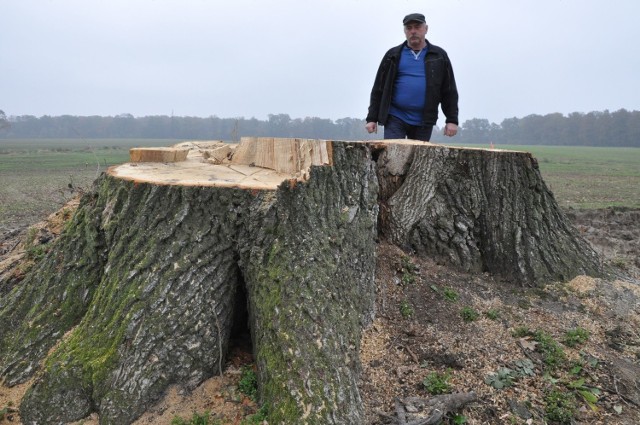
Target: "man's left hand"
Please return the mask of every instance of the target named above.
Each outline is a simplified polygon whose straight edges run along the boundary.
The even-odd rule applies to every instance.
[[[458,127],[456,124],[452,123],[447,123],[445,126],[444,131],[444,135],[447,136],[451,137],[456,135],[457,133]]]

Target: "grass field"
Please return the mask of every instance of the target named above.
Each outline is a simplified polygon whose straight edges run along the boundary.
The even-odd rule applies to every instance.
[[[36,221],[59,208],[65,201],[79,191],[88,188],[98,175],[109,166],[128,161],[130,147],[167,146],[177,143],[177,140],[158,139],[92,139],[88,140],[54,139],[16,140],[0,140],[0,231]],[[561,206],[586,209],[620,206],[640,208],[640,148],[609,148],[530,146],[500,146],[498,148],[529,151],[538,159],[542,175]]]
[[[110,166],[128,161],[130,147],[168,146],[179,142],[175,140],[129,139],[93,139],[89,140],[55,139],[22,139],[20,140],[0,140],[0,232],[40,220],[63,205],[66,201],[80,191],[89,188],[95,179]]]
[[[640,149],[634,148],[587,147],[561,146],[501,145],[496,148],[531,152],[538,161],[541,172],[545,181],[562,207],[570,207],[582,209],[592,209],[619,206],[640,208]]]

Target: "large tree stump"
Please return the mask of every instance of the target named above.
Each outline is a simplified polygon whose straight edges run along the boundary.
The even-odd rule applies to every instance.
[[[268,406],[269,423],[360,424],[364,417],[357,384],[360,370],[358,355],[361,331],[374,317],[375,242],[380,235],[423,255],[435,256],[465,270],[485,270],[520,283],[535,284],[549,280],[568,279],[579,273],[600,274],[596,255],[571,227],[541,179],[535,160],[528,153],[457,149],[409,141],[335,142],[292,139],[247,139],[233,152],[210,162],[205,143],[185,143],[176,147],[191,149],[185,161],[162,163],[139,162],[115,167],[98,180],[49,254],[21,283],[0,298],[0,375],[7,386],[22,383],[38,372],[38,377],[21,404],[21,417],[28,423],[56,423],[78,420],[97,410],[101,423],[130,424],[174,383],[190,389],[216,373],[224,362],[238,308],[248,305],[248,320],[258,371],[260,400]]]
[[[378,160],[378,173],[381,184],[381,232],[394,243],[414,250],[420,254],[434,257],[467,271],[482,272],[486,271],[515,282],[532,285],[543,282],[567,280],[579,274],[599,275],[601,267],[596,253],[577,233],[560,208],[541,177],[536,160],[529,153],[509,151],[443,147],[417,148],[401,144],[393,144],[382,152]]]

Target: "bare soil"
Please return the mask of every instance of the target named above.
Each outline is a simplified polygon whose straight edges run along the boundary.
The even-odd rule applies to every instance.
[[[606,280],[580,276],[567,283],[551,283],[542,288],[521,287],[483,275],[461,273],[427,258],[418,258],[391,245],[380,243],[378,250],[377,279],[377,312],[375,321],[364,333],[361,348],[362,375],[361,390],[369,424],[398,423],[398,402],[410,397],[433,398],[423,382],[431,375],[448,376],[446,392],[461,393],[475,392],[477,400],[446,416],[445,423],[489,424],[550,424],[548,394],[555,389],[570,395],[576,405],[570,420],[577,424],[639,424],[640,417],[640,209],[611,208],[600,210],[566,210],[568,216],[613,272]],[[249,348],[238,346],[231,352],[224,375],[207,380],[193,392],[187,393],[175,386],[136,423],[141,424],[169,424],[177,415],[188,420],[195,413],[208,411],[222,423],[237,424],[257,411],[257,404],[237,391],[241,368],[253,364]],[[19,282],[29,266],[29,254],[40,243],[45,244],[58,234],[73,205],[68,205],[29,232],[25,225],[0,233],[0,293]],[[0,386],[0,412],[7,409],[0,423],[21,424],[17,409],[28,384],[10,388]],[[512,384],[499,390],[487,383],[487,378],[502,368],[517,369],[517,362],[530,359],[532,366],[531,375],[514,378]],[[557,342],[565,357],[555,368],[545,362],[544,345],[535,338],[542,331]],[[572,347],[567,345],[567,332],[578,328],[588,331],[588,339]],[[596,394],[597,401],[591,407],[580,391]],[[98,424],[98,419],[95,415],[80,422],[84,424]]]

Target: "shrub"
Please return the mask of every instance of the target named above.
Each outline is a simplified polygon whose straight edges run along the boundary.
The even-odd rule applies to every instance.
[[[552,422],[560,424],[571,424],[573,420],[576,410],[576,403],[575,396],[572,392],[562,391],[554,388],[546,393],[544,398],[545,408],[545,419]]]
[[[246,366],[242,368],[240,382],[239,380],[238,387],[239,391],[244,394],[248,397],[255,400],[257,393],[257,378],[255,372],[251,366]]]
[[[192,418],[187,420],[183,418],[177,416],[172,419],[171,425],[217,425],[222,423],[220,421],[212,418],[209,411],[205,411],[205,412],[201,414],[194,412]]]
[[[452,302],[456,302],[458,300],[459,296],[459,295],[456,291],[451,288],[445,288],[443,292],[445,299]]]
[[[572,348],[585,343],[589,338],[589,332],[585,329],[578,327],[577,328],[568,330],[565,334],[564,343],[567,346]]]
[[[403,300],[400,304],[400,311],[403,318],[407,319],[413,316],[414,312],[414,311],[410,304],[409,304],[407,300]]]
[[[538,343],[538,350],[542,353],[544,362],[549,367],[554,369],[564,362],[566,358],[565,354],[562,348],[550,335],[543,331],[536,331],[534,334],[534,338]]]
[[[423,385],[430,394],[435,395],[447,393],[451,391],[448,381],[450,378],[450,371],[447,371],[443,373],[436,372],[432,372],[427,375],[423,381]]]
[[[397,267],[402,276],[401,277],[401,284],[404,285],[414,284],[417,281],[418,267],[412,262],[410,257],[405,255],[400,258],[400,263]]]
[[[479,316],[479,313],[474,310],[473,308],[466,306],[461,309],[460,314],[464,321],[467,322],[472,322],[476,320]]]
[[[486,312],[485,313],[486,317],[490,319],[491,320],[497,320],[500,316],[500,314],[498,310],[494,309],[491,309]]]
[[[497,389],[501,389],[512,385],[515,375],[514,371],[508,368],[500,367],[496,373],[492,373],[488,375],[485,379],[485,383]]]

